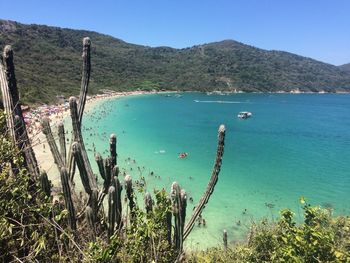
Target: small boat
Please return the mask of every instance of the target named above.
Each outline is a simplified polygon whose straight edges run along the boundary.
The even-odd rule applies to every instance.
[[[188,153],[186,152],[179,154],[178,158],[184,158],[188,156]]]
[[[236,116],[241,119],[246,119],[251,117],[252,115],[252,113],[250,112],[244,111],[242,112],[238,112],[240,113]]]

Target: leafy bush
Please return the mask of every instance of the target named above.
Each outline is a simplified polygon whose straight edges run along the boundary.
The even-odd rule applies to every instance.
[[[299,225],[293,219],[293,212],[287,209],[281,211],[281,216],[279,220],[276,224],[270,224],[264,219],[260,224],[253,226],[250,231],[248,243],[244,244],[239,244],[225,251],[221,248],[211,248],[204,252],[192,253],[188,259],[188,262],[316,262],[350,262],[350,217],[341,217],[333,218],[330,211],[317,206],[313,207],[308,204],[304,204],[303,208],[304,212],[304,222]]]
[[[0,134],[0,260],[6,262],[17,258],[21,258],[29,261],[35,258],[39,260],[47,260],[53,254],[57,253],[55,232],[49,221],[53,211],[51,198],[46,196],[41,190],[39,185],[34,181],[23,166],[23,159],[18,149],[15,148],[7,137],[6,131]],[[1,111],[0,116],[0,130],[5,131],[5,116]]]

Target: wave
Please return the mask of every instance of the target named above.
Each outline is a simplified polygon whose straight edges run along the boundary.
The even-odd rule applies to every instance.
[[[213,101],[209,100],[194,100],[194,102],[199,103],[222,103],[226,104],[224,103],[229,104],[238,104],[251,103],[249,102],[232,101],[225,101],[217,100]]]

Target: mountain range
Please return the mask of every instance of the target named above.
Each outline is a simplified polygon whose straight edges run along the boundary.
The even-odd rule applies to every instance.
[[[307,92],[312,91],[341,92],[350,91],[350,64],[338,67],[309,58],[286,52],[261,49],[232,40],[227,40],[180,49],[165,47],[153,47],[131,44],[111,36],[84,30],[76,30],[33,24],[29,25],[7,20],[0,20],[0,49],[8,44],[12,45],[15,55],[16,74],[22,101],[28,103],[46,103],[55,101],[56,94],[68,96],[78,94],[80,88],[82,41],[83,37],[90,36],[92,43],[91,55],[92,65],[90,88],[90,93],[97,93],[102,89],[107,89],[121,91],[141,89],[145,90],[216,91],[272,92],[283,91],[290,91],[296,89]]]

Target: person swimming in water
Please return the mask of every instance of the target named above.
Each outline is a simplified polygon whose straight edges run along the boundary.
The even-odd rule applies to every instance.
[[[184,153],[180,153],[178,157],[180,158],[184,158],[188,156],[188,153],[186,152],[182,152]]]

